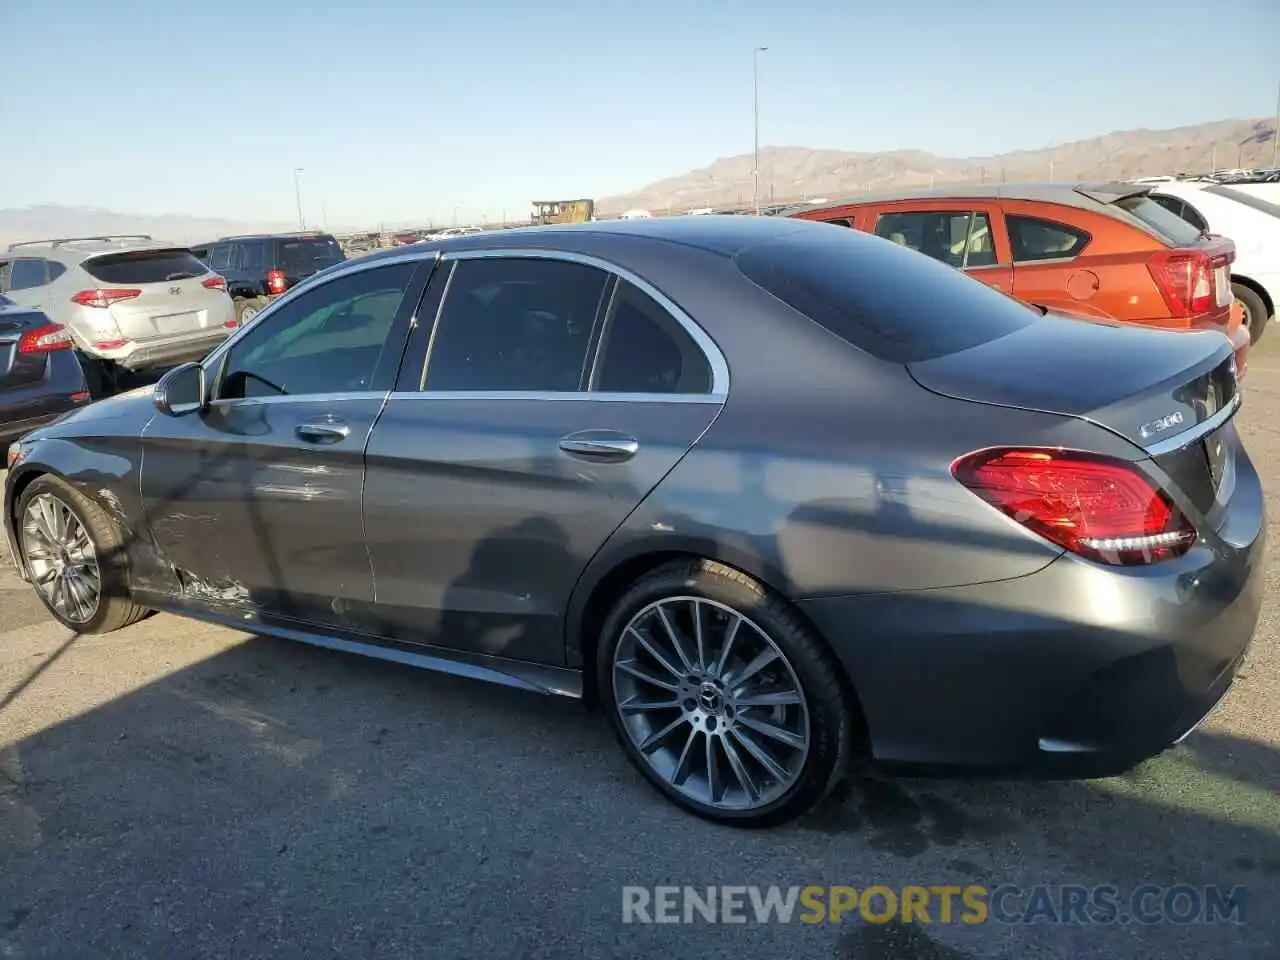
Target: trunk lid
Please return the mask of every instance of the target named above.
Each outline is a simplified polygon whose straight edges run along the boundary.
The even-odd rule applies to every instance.
[[[222,289],[205,287],[204,281],[215,275],[188,250],[173,248],[105,254],[88,259],[80,266],[103,288],[137,291],[137,295],[112,302],[107,311],[125,339],[139,342],[175,337],[222,325],[226,293]]]
[[[1239,403],[1234,353],[1230,341],[1220,333],[1159,331],[1130,325],[1078,319],[1049,313],[1040,321],[1008,335],[962,351],[907,365],[911,374],[925,389],[950,398],[1084,418],[1124,437],[1152,455],[1198,509],[1208,515],[1218,499],[1231,448],[1220,435]]]

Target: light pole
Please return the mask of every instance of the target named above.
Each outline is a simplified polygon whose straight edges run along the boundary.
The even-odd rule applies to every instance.
[[[300,188],[300,176],[304,172],[303,168],[294,168],[295,196],[300,231],[305,231],[305,223]]]
[[[766,46],[753,47],[753,123],[754,137],[753,182],[753,198],[754,214],[759,215],[761,211],[760,204],[759,181],[760,165],[759,120],[759,54],[768,50]]]
[[[1277,91],[1277,103],[1275,123],[1272,133],[1272,147],[1271,168],[1277,167],[1278,156],[1280,156],[1280,84],[1278,84]]]

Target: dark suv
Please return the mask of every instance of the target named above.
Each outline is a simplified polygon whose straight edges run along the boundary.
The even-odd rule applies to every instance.
[[[242,326],[272,300],[302,280],[346,258],[337,240],[327,233],[300,232],[296,233],[235,236],[195,245],[191,248],[197,257],[227,281],[227,288],[235,303],[237,322]]]

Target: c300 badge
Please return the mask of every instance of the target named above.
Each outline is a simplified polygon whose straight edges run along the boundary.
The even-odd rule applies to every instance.
[[[1184,423],[1184,414],[1180,411],[1175,411],[1143,425],[1139,429],[1140,435],[1144,440],[1166,431]]]

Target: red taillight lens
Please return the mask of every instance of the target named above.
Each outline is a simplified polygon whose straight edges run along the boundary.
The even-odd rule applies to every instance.
[[[202,286],[207,289],[226,290],[227,286],[226,281],[223,277],[215,275],[202,281]]]
[[[17,349],[19,354],[39,354],[72,349],[73,341],[70,333],[62,325],[50,323],[26,332],[19,339]]]
[[[267,284],[269,292],[273,294],[280,294],[285,292],[287,282],[283,271],[276,269],[268,270],[267,277]]]
[[[979,451],[960,458],[952,466],[952,474],[969,490],[1017,522],[1067,550],[1097,562],[1115,565],[1150,564],[1184,554],[1196,540],[1196,531],[1165,494],[1134,464],[1103,456],[1074,451],[1008,448]]]
[[[72,296],[71,300],[81,306],[96,308],[108,308],[114,303],[138,297],[143,292],[139,289],[112,289],[81,290]]]
[[[1148,269],[1173,317],[1183,318],[1194,317],[1211,311],[1214,306],[1213,264],[1209,255],[1200,252],[1175,250],[1158,253],[1149,260]]]

